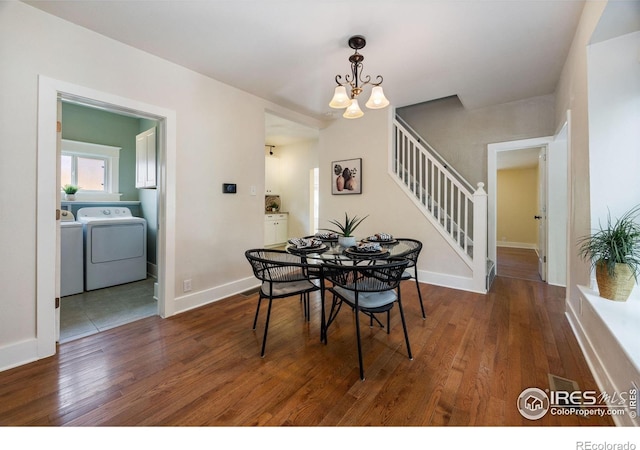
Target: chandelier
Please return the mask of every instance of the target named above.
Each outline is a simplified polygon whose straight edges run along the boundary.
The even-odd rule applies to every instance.
[[[351,65],[351,74],[346,74],[342,83],[342,75],[336,75],[335,80],[338,85],[335,89],[334,95],[329,105],[330,107],[338,109],[346,108],[343,117],[351,119],[362,117],[364,114],[358,103],[358,97],[363,90],[363,87],[370,83],[373,86],[369,100],[365,104],[368,109],[380,109],[389,105],[389,102],[384,95],[381,85],[383,81],[382,76],[378,75],[375,82],[371,82],[371,75],[363,76],[362,73],[364,56],[357,51],[365,47],[366,41],[363,36],[357,35],[351,37],[348,42],[350,48],[355,50],[354,54],[349,57]],[[347,93],[346,86],[350,86],[350,94]]]

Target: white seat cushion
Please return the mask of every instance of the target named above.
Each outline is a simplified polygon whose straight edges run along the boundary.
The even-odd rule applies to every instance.
[[[396,290],[387,290],[389,291],[377,292],[360,292],[358,298],[359,306],[363,308],[375,308],[390,304],[397,300]],[[355,292],[341,287],[335,287],[334,289],[338,294],[346,299],[349,303],[355,304]]]
[[[274,282],[272,295],[279,297],[283,296],[291,295],[311,289],[317,289],[318,286],[307,280],[299,280],[301,281],[289,282]],[[269,283],[265,281],[262,285],[262,291],[265,296],[269,296]]]

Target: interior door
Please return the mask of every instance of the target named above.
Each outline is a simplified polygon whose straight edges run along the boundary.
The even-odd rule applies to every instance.
[[[546,153],[547,149],[546,146],[540,149],[538,157],[538,190],[537,213],[534,217],[538,223],[538,241],[537,245],[538,261],[538,271],[542,281],[546,281],[547,277],[547,205],[546,182],[547,174]]]
[[[61,273],[61,240],[60,211],[61,207],[60,188],[57,189],[56,206],[57,215],[56,220],[56,257],[55,278],[56,282],[55,289],[55,336],[56,342],[60,342],[60,324],[61,304],[60,297],[61,291],[60,287]],[[56,186],[61,186],[61,151],[62,129],[62,104],[60,96],[58,96],[57,103],[57,122],[56,145]]]

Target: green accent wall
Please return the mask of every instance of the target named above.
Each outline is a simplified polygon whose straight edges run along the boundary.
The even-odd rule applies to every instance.
[[[139,200],[138,191],[135,187],[135,137],[139,133],[141,119],[116,114],[93,108],[62,102],[62,138],[72,140],[112,146],[121,147],[119,169],[119,184],[121,196],[120,200],[125,201]]]

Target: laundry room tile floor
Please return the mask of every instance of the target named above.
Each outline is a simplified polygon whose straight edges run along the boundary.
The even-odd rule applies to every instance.
[[[60,343],[66,342],[90,335],[137,320],[157,314],[157,301],[153,298],[155,278],[150,277],[145,280],[82,293],[61,298]]]

